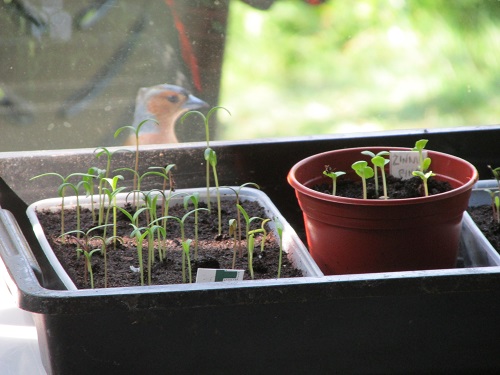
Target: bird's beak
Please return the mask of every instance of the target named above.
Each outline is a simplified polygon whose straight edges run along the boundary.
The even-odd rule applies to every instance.
[[[188,110],[192,110],[206,107],[210,106],[204,101],[198,98],[191,94],[189,94],[188,97],[187,101],[183,104],[182,108]]]

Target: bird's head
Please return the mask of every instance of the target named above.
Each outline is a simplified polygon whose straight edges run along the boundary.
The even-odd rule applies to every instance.
[[[134,123],[139,123],[147,118],[154,118],[160,123],[166,123],[173,124],[180,115],[190,110],[208,107],[206,102],[196,97],[183,88],[175,85],[166,84],[162,84],[150,87],[141,88],[138,93],[136,101],[136,105],[134,117]]]

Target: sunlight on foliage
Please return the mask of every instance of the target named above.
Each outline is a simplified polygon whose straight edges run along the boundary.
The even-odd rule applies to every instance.
[[[222,83],[221,102],[234,116],[222,118],[218,139],[235,139],[324,134],[380,130],[460,126],[497,123],[500,116],[500,100],[496,94],[500,81],[496,72],[500,58],[497,52],[500,47],[500,8],[496,2],[475,0],[447,1],[443,0],[414,2],[402,0],[369,0],[353,2],[329,1],[320,6],[310,6],[303,2],[278,0],[268,11],[258,11],[238,1],[231,2],[228,36]]]

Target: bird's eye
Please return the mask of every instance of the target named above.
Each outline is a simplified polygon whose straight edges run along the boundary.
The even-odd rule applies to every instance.
[[[166,96],[166,98],[169,102],[174,103],[178,103],[179,101],[179,97],[176,95],[168,95],[170,96]]]

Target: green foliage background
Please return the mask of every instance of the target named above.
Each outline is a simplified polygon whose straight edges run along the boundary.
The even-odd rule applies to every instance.
[[[217,139],[243,139],[381,130],[498,124],[500,117],[500,100],[497,93],[500,83],[500,0],[370,0],[356,1],[330,0],[320,6],[311,6],[300,0],[278,0],[268,11],[258,11],[239,1],[231,1],[228,35],[223,73],[221,104],[231,110],[232,116],[219,115],[222,124]]]

